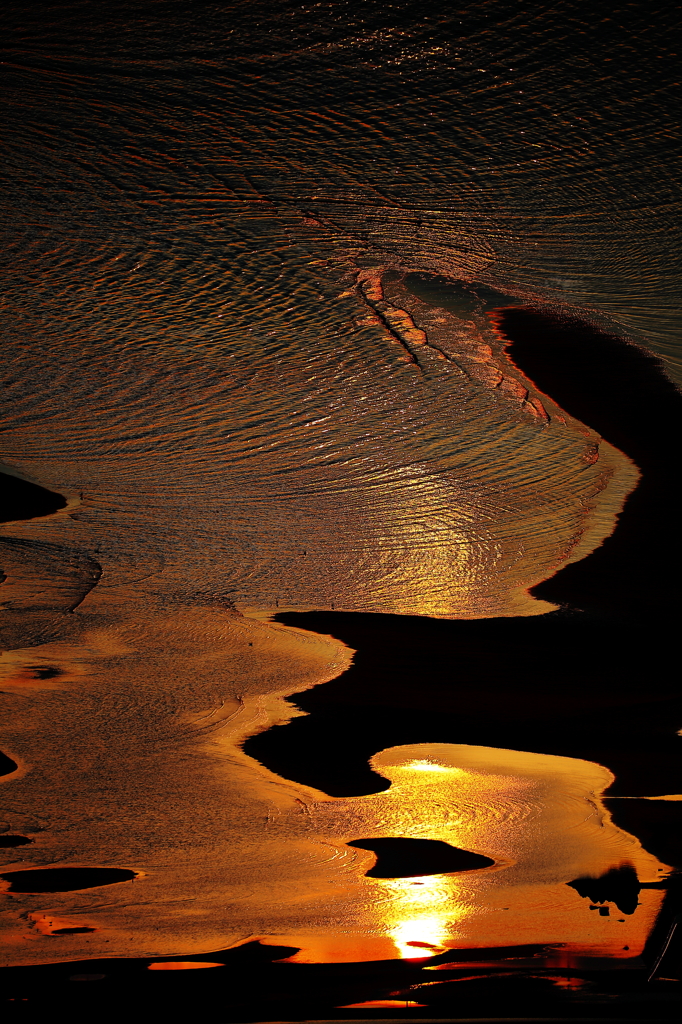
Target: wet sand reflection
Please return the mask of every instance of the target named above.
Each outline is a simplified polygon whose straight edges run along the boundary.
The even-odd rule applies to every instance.
[[[308,630],[242,616],[219,591],[188,589],[208,558],[194,535],[209,485],[184,528],[183,542],[165,568],[140,579],[129,564],[127,585],[113,547],[99,552],[112,522],[98,521],[96,480],[92,496],[85,497],[77,514],[12,525],[6,548],[13,560],[6,587],[17,608],[8,612],[13,651],[1,660],[6,669],[2,700],[10,713],[3,740],[10,762],[6,829],[32,842],[7,848],[4,873],[19,868],[115,867],[135,873],[135,884],[65,894],[9,892],[3,926],[6,954],[13,963],[131,954],[132,948],[163,956],[204,954],[254,939],[300,949],[294,962],[420,959],[442,950],[532,944],[559,947],[567,954],[629,958],[641,950],[663,897],[655,885],[666,867],[612,821],[600,796],[614,776],[589,760],[450,743],[389,744],[364,705],[352,715],[372,733],[371,768],[390,788],[374,795],[337,799],[322,784],[306,785],[243,752],[248,737],[272,737],[293,718],[323,732],[286,698],[312,687],[317,700],[336,687],[352,694],[351,647],[331,637],[344,616]],[[529,679],[526,660],[499,643],[505,687],[485,711],[487,737],[500,715],[506,722],[499,744],[525,745],[511,712],[521,693],[558,713],[595,707],[595,687],[574,682],[549,693],[545,676]],[[438,841],[492,859],[491,867],[391,878],[370,876],[375,854],[346,844],[383,836]],[[444,713],[480,712],[483,697],[465,681],[433,677],[414,695],[425,670],[421,652],[401,698],[412,721],[423,710],[431,738]],[[620,916],[582,883],[626,866],[642,885],[634,913]],[[399,595],[423,610],[410,585],[432,565],[417,552],[374,593],[379,603]],[[466,655],[480,680],[482,644],[504,637],[500,620],[465,624],[475,641]],[[442,491],[443,478],[417,467],[407,483],[423,504]],[[376,615],[371,641],[395,694],[395,651],[384,649]],[[398,507],[398,534],[378,515],[387,546],[422,527]],[[578,486],[572,476],[557,499],[571,509],[596,464],[583,461]],[[345,758],[354,741],[336,707],[334,725]],[[597,502],[592,511],[602,536],[613,524],[614,505],[600,511]],[[506,619],[520,643],[537,618]],[[98,471],[125,476],[126,466],[103,455]],[[487,614],[474,591],[467,591],[467,617]],[[579,423],[566,436],[578,457],[585,444]],[[349,574],[343,583],[360,601],[367,583]],[[257,571],[273,580],[279,570],[273,552]],[[498,592],[510,593],[504,569],[491,567]],[[186,482],[165,492],[169,518]],[[481,470],[507,472],[499,451]],[[68,547],[66,541],[95,550],[101,563]],[[168,476],[168,465],[150,461],[144,472]],[[373,573],[372,543],[358,538]],[[549,643],[543,659],[554,665],[557,646]],[[453,624],[424,619],[426,632]],[[161,538],[169,553],[178,540],[177,533]],[[148,523],[139,535],[140,557],[150,530]],[[135,491],[136,512],[144,519],[143,498]],[[229,571],[219,560],[212,570],[215,578]],[[432,663],[434,637],[424,645]],[[452,665],[452,637],[444,635]],[[613,448],[614,463],[629,466]],[[611,690],[598,698],[611,707]],[[328,571],[327,550],[318,570]]]
[[[279,943],[303,946],[292,962],[313,962],[320,959],[360,960],[368,956],[375,935],[374,959],[385,959],[389,938],[395,954],[408,959],[429,956],[447,949],[503,946],[518,943],[560,945],[566,951],[596,956],[633,956],[642,949],[663,897],[659,890],[642,891],[636,912],[629,916],[596,914],[568,883],[577,876],[599,878],[615,866],[627,864],[644,883],[659,884],[667,867],[643,849],[636,839],[614,826],[599,796],[614,778],[604,767],[576,759],[453,744],[420,744],[383,751],[372,759],[373,768],[391,780],[390,790],[372,796],[317,806],[311,810],[314,828],[322,833],[344,820],[375,835],[378,823],[384,835],[404,835],[435,839],[494,858],[495,866],[467,872],[389,879],[366,879],[361,899],[365,912],[333,936],[279,934]],[[367,870],[373,855],[363,853],[354,861]]]
[[[131,937],[155,954],[206,953],[254,938],[302,949],[293,960],[364,960],[427,956],[442,949],[540,943],[613,956],[632,955],[642,947],[662,898],[658,890],[643,889],[636,912],[625,920],[600,915],[567,883],[630,863],[642,883],[656,882],[665,868],[631,836],[614,826],[599,796],[613,776],[598,765],[576,759],[456,744],[422,744],[386,749],[372,758],[371,767],[391,783],[385,792],[342,800],[283,779],[240,751],[244,738],[297,714],[284,697],[305,682],[311,687],[347,667],[351,652],[329,638],[268,623],[255,622],[218,608],[181,607],[114,622],[109,598],[97,609],[96,588],[79,624],[92,623],[78,644],[50,644],[50,661],[63,667],[64,689],[40,691],[20,687],[12,697],[15,730],[9,750],[22,749],[20,771],[6,778],[13,797],[6,826],[34,841],[7,853],[3,874],[26,868],[116,867],[135,874],[134,882],[67,893],[12,892],[4,917],[5,953],[15,962],[127,954]],[[368,837],[436,840],[494,861],[491,867],[403,878],[368,877],[376,854],[345,844]],[[62,929],[47,929],[39,923],[54,918],[71,922]],[[79,675],[67,671],[77,649]],[[30,652],[39,665],[40,648]]]

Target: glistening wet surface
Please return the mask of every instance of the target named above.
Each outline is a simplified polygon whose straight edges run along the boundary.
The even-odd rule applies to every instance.
[[[2,946],[10,999],[44,1020],[52,989],[84,1017],[122,1013],[134,988],[140,1012],[188,1014],[199,993],[228,1020],[321,1019],[335,1013],[420,1014],[559,1016],[635,1004],[669,1013],[671,923],[679,905],[679,700],[672,675],[678,614],[668,596],[679,573],[674,475],[680,414],[679,380],[676,152],[671,141],[672,12],[569,2],[528,11],[500,0],[444,11],[401,0],[387,5],[225,5],[129,4],[4,12],[8,171],[2,192],[8,239],[1,256],[6,287],[1,482],[17,497],[2,517],[1,791]]]

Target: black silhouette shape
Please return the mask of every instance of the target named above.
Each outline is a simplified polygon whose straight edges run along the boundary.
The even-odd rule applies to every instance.
[[[81,927],[67,927],[53,930],[50,934],[52,935],[56,935],[77,934],[94,932],[96,929],[92,927],[83,926]]]
[[[41,486],[4,473],[0,473],[0,489],[2,497],[0,501],[0,522],[9,522],[47,516],[65,507],[67,503],[64,497]]]
[[[0,751],[0,776],[10,774],[16,770],[18,766],[14,760]]]
[[[127,869],[105,868],[77,868],[51,868],[13,871],[0,874],[0,879],[10,882],[9,892],[31,893],[65,892],[92,888],[135,879],[137,873]]]
[[[8,835],[0,835],[0,849],[12,848],[28,844],[34,841],[29,838],[21,835],[12,834]]]
[[[643,888],[667,888],[667,880],[663,878],[660,882],[642,883],[638,880],[635,868],[627,863],[612,869],[597,878],[584,877],[573,880],[567,884],[576,890],[581,897],[589,899],[593,904],[613,903],[624,914],[633,915],[637,907],[639,891]],[[608,908],[601,908],[601,913]]]
[[[385,878],[412,877],[433,874],[474,870],[491,866],[495,863],[492,859],[478,854],[456,848],[442,841],[410,838],[394,838],[371,838],[355,840],[347,843],[348,846],[373,851],[377,856],[377,863],[366,873],[367,877]]]

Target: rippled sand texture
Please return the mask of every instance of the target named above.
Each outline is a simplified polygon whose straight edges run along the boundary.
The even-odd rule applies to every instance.
[[[6,863],[109,865],[143,871],[140,881],[68,897],[8,897],[7,938],[11,960],[214,949],[254,934],[294,934],[314,920],[333,930],[351,916],[395,949],[404,938],[389,907],[416,914],[412,889],[363,878],[367,855],[344,852],[343,813],[366,834],[413,819],[414,792],[340,803],[271,775],[237,750],[244,737],[292,713],[282,697],[342,672],[350,653],[334,641],[239,617],[234,609],[339,608],[468,618],[536,614],[550,609],[527,590],[607,536],[638,471],[588,427],[564,415],[510,364],[481,298],[460,309],[427,300],[404,275],[423,271],[581,313],[650,345],[678,368],[672,339],[678,287],[668,244],[680,204],[671,191],[668,139],[665,11],[651,36],[648,10],[594,29],[591,11],[580,2],[533,14],[494,1],[435,19],[407,1],[383,9],[213,5],[199,17],[186,5],[60,6],[52,21],[10,14],[3,67],[8,113],[0,267],[5,287],[1,456],[9,469],[65,495],[69,504],[55,515],[2,528],[5,681],[1,700],[13,723],[0,740],[20,768],[1,782],[8,826],[36,839]],[[626,855],[646,868],[635,843],[589,822],[583,845],[540,884],[566,902],[563,938],[600,948],[612,941],[605,925],[565,883],[580,864]],[[464,925],[434,924],[436,940],[488,941],[511,932],[500,918],[473,913],[474,887],[487,908],[502,877],[517,878],[504,898],[512,909],[525,883],[520,864],[456,885]],[[540,889],[530,889],[542,925],[509,914],[523,934],[553,936]],[[45,935],[47,913],[102,930],[66,936]],[[646,904],[630,929],[635,949],[654,910]]]
[[[12,600],[23,574],[59,573],[59,556],[73,576],[74,560],[81,559],[87,582],[102,570],[101,589],[140,579],[145,592],[226,599],[246,607],[319,607],[471,617],[537,613],[553,606],[531,599],[525,591],[569,560],[583,555],[613,530],[616,512],[638,476],[627,459],[589,430],[559,414],[545,399],[524,399],[527,384],[503,359],[476,355],[502,346],[482,321],[458,322],[463,357],[445,357],[443,342],[416,346],[377,324],[345,328],[332,345],[302,333],[280,353],[241,338],[222,356],[141,350],[120,358],[116,350],[92,351],[85,362],[71,348],[52,353],[48,365],[38,345],[14,362],[13,406],[3,440],[9,463],[52,487],[83,494],[80,508],[6,529],[21,545],[6,544]],[[355,298],[357,315],[377,318]],[[251,309],[251,324],[262,330],[259,310]],[[26,388],[34,377],[43,381],[39,393]]]
[[[236,746],[249,735],[295,714],[282,695],[332,678],[349,665],[349,652],[333,639],[246,619],[221,608],[174,605],[151,613],[130,594],[125,620],[103,598],[75,616],[71,642],[57,641],[4,654],[0,660],[4,749],[20,767],[2,779],[1,829],[31,838],[31,845],[2,851],[5,870],[46,866],[124,866],[141,874],[138,880],[75,893],[14,896],[3,900],[2,930],[3,960],[15,963],[98,955],[144,955],[144,950],[175,951],[222,946],[240,939],[257,925],[260,908],[251,908],[252,889],[294,885],[301,871],[314,882],[315,853],[298,864],[300,849],[262,844],[268,821],[277,807],[297,808],[298,787],[270,774]],[[96,929],[92,934],[58,936],[44,924],[53,918]],[[247,907],[245,917],[229,908]]]
[[[637,97],[628,92],[569,122],[561,95],[519,54],[505,58],[489,35],[489,24],[505,39],[503,7],[493,3],[433,25],[408,5],[402,13],[333,15],[319,21],[296,9],[259,27],[258,6],[242,17],[217,8],[187,34],[180,9],[172,26],[153,13],[118,21],[70,31],[68,6],[49,31],[39,22],[18,29],[10,74],[10,176],[5,193],[11,232],[3,259],[8,285],[7,374],[12,410],[2,448],[9,464],[53,487],[84,493],[81,511],[19,532],[93,553],[106,574],[155,575],[160,589],[225,596],[245,607],[331,607],[465,616],[531,614],[549,606],[530,602],[524,591],[605,533],[636,474],[606,444],[593,465],[588,454],[598,438],[575,423],[536,414],[545,399],[515,400],[530,385],[515,375],[476,314],[448,326],[457,351],[450,360],[428,345],[417,368],[376,317],[352,267],[382,280],[382,267],[431,270],[572,304],[623,323],[643,318],[657,346],[667,327],[661,312],[669,265],[655,246],[670,220],[664,167],[640,163],[604,125],[626,120]],[[510,31],[522,33],[524,52],[572,83],[573,51],[549,61],[564,33],[548,13],[526,26],[507,12]],[[658,106],[646,126],[650,145],[664,129],[665,111]],[[625,61],[630,44],[615,24],[611,48]],[[645,232],[641,197],[620,209],[636,184],[648,195]],[[579,105],[590,103],[583,77]]]
[[[636,868],[640,881],[659,881],[664,867],[631,836],[614,826],[599,797],[614,777],[601,766],[571,758],[456,744],[420,744],[385,749],[370,760],[374,769],[392,782],[389,791],[367,797],[308,806],[311,828],[330,844],[330,855],[340,857],[348,894],[354,898],[343,916],[275,941],[302,947],[295,961],[371,959],[426,956],[451,948],[493,947],[529,943],[565,944],[565,952],[587,955],[633,956],[640,951],[662,900],[662,892],[644,890],[637,911],[629,918],[612,907],[613,916],[600,916],[565,883],[579,876],[598,877],[624,862]],[[359,866],[370,869],[374,854],[335,847],[339,839],[352,839],[359,835],[437,839],[495,859],[495,867],[457,873],[393,879],[363,879],[352,885]]]
[[[250,325],[231,314],[237,282],[260,307],[294,307],[276,280],[277,251],[287,240],[273,238],[267,199],[301,213],[330,216],[357,249],[373,247],[427,270],[447,265],[449,276],[474,276],[609,317],[651,343],[679,368],[679,272],[674,255],[680,202],[675,184],[679,147],[674,119],[674,12],[641,4],[601,16],[577,0],[528,12],[503,0],[493,0],[432,14],[414,0],[386,6],[214,5],[197,18],[191,9],[124,3],[84,18],[80,5],[64,3],[52,22],[8,14],[4,71],[11,118],[5,136],[8,175],[3,197],[13,233],[3,252],[3,269],[16,281],[9,301],[16,330],[63,341],[75,333],[83,345],[104,334],[113,342],[218,346]],[[261,277],[259,262],[273,264],[268,282]],[[307,291],[301,278],[296,290],[299,302]],[[313,312],[317,332],[326,318]]]
[[[14,346],[3,445],[8,465],[59,491],[82,498],[59,515],[8,528],[21,545],[7,545],[7,558],[22,565],[9,575],[15,591],[24,573],[40,574],[36,561],[61,559],[72,576],[75,560],[92,559],[84,578],[101,573],[102,590],[142,579],[144,592],[227,600],[247,608],[318,607],[470,617],[538,613],[553,606],[529,598],[527,589],[575,557],[583,556],[612,531],[617,511],[638,475],[627,459],[583,425],[565,416],[508,363],[499,337],[479,305],[462,317],[419,300],[388,274],[351,269],[325,298],[295,245],[285,245],[281,254],[255,255],[253,288],[271,287],[266,301],[233,282],[230,334],[180,346],[161,335],[144,345],[107,337],[104,329],[86,339],[63,337],[53,346],[34,334],[32,344]],[[119,262],[111,269],[113,289],[127,285],[134,270]],[[137,313],[140,296],[132,294],[129,314]]]
[[[73,893],[11,896],[5,899],[2,936],[4,959],[16,963],[102,956],[201,953],[253,938],[301,947],[300,960],[358,960],[429,955],[447,948],[534,943],[559,944],[568,955],[637,955],[654,920],[663,893],[645,889],[633,915],[600,916],[568,883],[577,877],[598,876],[626,862],[634,867],[641,883],[659,881],[664,867],[629,835],[613,826],[599,796],[613,776],[599,765],[568,758],[448,744],[421,744],[382,751],[371,764],[393,783],[388,792],[338,801],[275,776],[236,749],[245,734],[286,717],[286,706],[274,691],[273,673],[281,687],[294,673],[309,686],[341,667],[345,654],[330,640],[213,613],[179,609],[170,621],[152,621],[153,635],[133,626],[86,633],[88,664],[76,684],[23,696],[25,712],[16,716],[13,746],[23,754],[19,772],[7,778],[6,824],[35,840],[17,853],[16,867],[114,865],[138,872],[137,880]],[[437,839],[494,859],[492,868],[417,878],[365,878],[375,855],[344,844],[366,836]],[[58,643],[48,650],[32,649],[32,663],[61,663]],[[162,690],[160,677],[173,682]]]

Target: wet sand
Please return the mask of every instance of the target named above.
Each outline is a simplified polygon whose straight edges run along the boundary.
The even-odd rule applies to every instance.
[[[388,780],[369,766],[370,756],[406,744],[495,746],[510,751],[526,750],[604,764],[617,774],[610,792],[630,796],[677,792],[672,769],[675,744],[670,733],[672,688],[642,695],[639,672],[651,664],[650,637],[651,617],[640,610],[636,637],[647,649],[622,650],[622,616],[604,600],[598,614],[565,607],[551,615],[463,622],[419,617],[322,613],[282,615],[278,642],[300,638],[302,655],[319,634],[335,637],[356,652],[353,666],[340,676],[300,693],[293,700],[242,705],[238,689],[204,715],[211,728],[237,721],[211,749],[240,763],[234,745],[260,729],[246,741],[240,776],[254,755],[265,767],[262,785],[286,784],[279,801],[280,812],[290,807],[301,819],[285,819],[284,839],[293,854],[306,834],[320,838],[330,826],[329,838],[343,842],[330,797],[358,797],[387,790]],[[241,653],[235,663],[237,686],[245,681],[243,658],[260,632],[278,628],[240,618],[228,611],[177,608],[175,615],[145,617],[145,627],[127,625],[116,641],[109,622],[102,654],[119,658],[153,637],[154,656],[145,674],[157,671],[169,651],[182,652],[190,675],[207,667],[195,654],[198,635],[209,641],[205,658],[224,676],[227,654],[241,633]],[[289,944],[310,947],[304,958],[377,960],[390,954],[391,942],[362,941],[361,930],[343,946],[332,927],[328,940],[289,930]],[[49,646],[52,664],[42,669],[39,647],[29,653],[39,685],[47,688],[88,681],[73,675],[72,652],[61,648],[67,671],[59,668],[60,643]],[[110,932],[76,917],[60,929],[44,932],[52,940],[99,942]],[[679,863],[668,836],[658,834],[645,848],[664,865]],[[376,836],[361,799],[349,801],[358,819],[349,839]],[[645,890],[647,929],[652,924],[662,894]],[[611,801],[616,827],[622,806],[631,821],[638,801]],[[91,588],[83,622],[98,606],[102,592]],[[568,883],[582,876],[577,865],[559,884],[568,901]],[[270,723],[290,719],[292,702],[309,714],[279,726]],[[293,680],[302,671],[290,666],[290,685],[277,687],[279,694],[291,693]],[[415,793],[404,807],[423,806],[423,798]],[[578,893],[571,907],[581,920],[583,911]],[[422,927],[413,938],[402,936],[407,944],[423,942]],[[15,685],[26,687],[26,668],[21,668]],[[264,697],[273,687],[266,674],[261,683]],[[320,829],[326,809],[333,812],[330,825]],[[372,864],[366,860],[356,866],[365,877]],[[596,873],[607,873],[612,864],[608,856]],[[517,909],[522,919],[528,908],[522,899]],[[131,794],[121,789],[121,810]],[[576,566],[589,566],[592,556]]]
[[[308,8],[189,11],[117,9],[100,20],[67,3],[48,24],[10,10],[9,96],[18,111],[7,135],[10,242],[3,252],[10,312],[8,393],[15,404],[3,438],[10,462],[54,491],[85,494],[81,507],[10,525],[2,544],[8,624],[0,699],[8,714],[2,828],[32,841],[2,853],[12,868],[98,865],[138,872],[139,882],[71,893],[6,893],[4,921],[9,958],[63,962],[8,972],[7,1008],[42,1019],[67,1006],[84,1018],[214,1013],[216,1019],[317,1019],[331,1013],[386,1016],[400,999],[443,1015],[533,1016],[666,1015],[669,967],[655,966],[675,904],[676,876],[647,943],[663,894],[654,879],[679,853],[651,819],[627,836],[616,817],[677,812],[678,804],[636,798],[679,791],[672,769],[674,707],[666,673],[677,622],[667,611],[673,514],[644,523],[639,552],[599,547],[593,579],[575,559],[606,538],[637,473],[621,450],[600,442],[590,418],[571,423],[505,360],[479,309],[452,349],[440,346],[438,314],[419,307],[383,269],[433,270],[514,290],[518,300],[596,312],[663,353],[678,374],[676,269],[669,241],[679,203],[672,189],[666,12],[632,8],[625,25],[573,3],[526,17],[513,5],[487,4],[429,19],[418,3],[311,15]],[[545,854],[547,890],[480,914],[478,939],[501,942],[505,915],[516,913],[525,936],[572,937],[573,949],[484,949],[496,968],[473,959],[376,960],[379,947],[411,958],[445,940],[451,907],[506,875],[538,869],[527,807],[540,807],[539,835],[552,831],[560,855]],[[437,839],[467,849],[467,814],[454,815],[463,775],[495,864],[469,873],[425,876],[422,890],[441,916],[419,919],[419,878],[370,878],[372,855],[344,841],[415,828],[428,806]],[[246,940],[315,927],[335,959],[350,959],[353,914],[370,963],[305,964],[293,949],[269,950]],[[329,635],[239,618],[234,607],[289,608],[344,609],[357,614],[330,616]],[[538,773],[469,771],[472,745],[495,743],[540,759]],[[322,684],[310,717],[323,736],[347,729],[350,750],[317,744],[287,695]],[[361,683],[324,684],[348,665],[351,651],[332,636],[356,636]],[[341,293],[324,258],[370,272]],[[224,968],[165,970],[163,957],[214,963],[233,941]],[[615,933],[634,935],[618,954],[581,963],[579,949],[614,948]],[[642,901],[631,915],[634,879],[611,864],[627,851]],[[264,766],[240,749],[245,739],[261,732]],[[395,742],[416,743],[404,765]],[[468,619],[432,624],[417,614]],[[524,853],[512,865],[507,842]]]
[[[578,757],[604,764],[616,774],[611,796],[644,796],[679,792],[682,785],[677,732],[681,708],[677,683],[667,666],[675,659],[676,609],[670,599],[670,580],[677,578],[679,553],[668,539],[676,521],[674,465],[682,414],[682,398],[651,356],[584,324],[524,310],[508,310],[495,317],[511,342],[511,357],[559,402],[631,456],[642,471],[642,481],[627,500],[614,533],[590,556],[565,568],[533,591],[561,608],[541,617],[462,622],[411,617],[333,613],[283,614],[280,621],[337,636],[356,651],[352,667],[343,676],[295,698],[295,704],[309,715],[247,741],[247,751],[281,773],[339,796],[373,792],[385,785],[370,772],[366,761],[378,750],[395,744],[429,741],[480,743]],[[656,843],[664,859],[680,863],[680,850],[668,829],[662,828]],[[640,811],[633,801],[612,802],[615,818],[632,823]],[[640,812],[651,820],[658,813],[663,821],[679,813],[674,807],[646,805]]]

